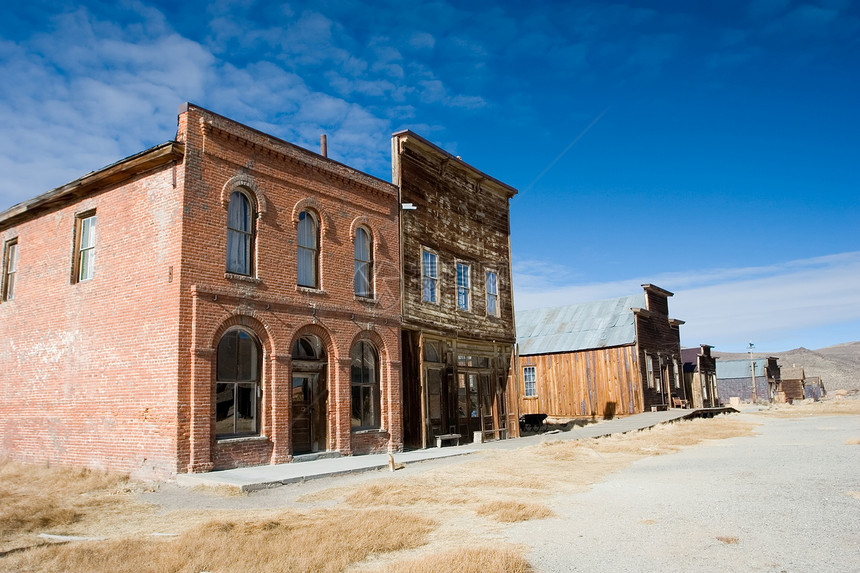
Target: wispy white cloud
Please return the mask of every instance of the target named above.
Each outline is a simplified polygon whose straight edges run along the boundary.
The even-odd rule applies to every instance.
[[[686,322],[681,331],[683,344],[692,346],[702,343],[712,344],[723,350],[742,349],[747,340],[755,340],[759,348],[776,351],[798,346],[821,346],[849,340],[828,338],[831,329],[836,337],[845,335],[839,325],[860,324],[860,251],[833,255],[760,266],[731,269],[695,269],[616,281],[586,284],[558,284],[559,268],[547,267],[554,278],[540,282],[533,270],[542,268],[540,262],[514,266],[515,304],[517,309],[537,308],[618,297],[639,292],[641,284],[652,283],[676,293],[670,302],[671,315]],[[853,338],[860,339],[860,329]]]

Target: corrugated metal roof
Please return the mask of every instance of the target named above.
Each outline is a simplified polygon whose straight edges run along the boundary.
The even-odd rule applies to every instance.
[[[635,328],[632,308],[645,308],[645,295],[642,293],[637,295],[552,308],[518,311],[515,316],[520,356],[564,352],[625,345],[635,343]]]
[[[739,378],[750,377],[750,360],[746,359],[740,359],[738,360],[717,360],[716,364],[717,368],[717,378]],[[755,376],[765,376],[765,369],[767,365],[767,359],[755,359]]]

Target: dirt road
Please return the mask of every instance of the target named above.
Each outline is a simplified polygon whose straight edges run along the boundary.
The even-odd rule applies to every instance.
[[[801,418],[767,418],[748,416],[761,424],[755,436],[708,442],[673,455],[644,458],[583,493],[556,498],[552,506],[558,517],[512,525],[505,532],[510,541],[531,546],[527,558],[537,571],[676,571],[851,572],[860,570],[860,421],[860,416],[832,416]]]

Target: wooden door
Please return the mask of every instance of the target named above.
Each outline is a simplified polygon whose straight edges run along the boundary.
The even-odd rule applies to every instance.
[[[324,423],[326,409],[325,390],[322,386],[319,373],[295,373],[292,378],[292,390],[291,394],[292,410],[292,451],[294,455],[315,452],[325,448],[325,427]]]

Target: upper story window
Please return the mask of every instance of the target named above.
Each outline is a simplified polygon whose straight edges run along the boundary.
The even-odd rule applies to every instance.
[[[15,283],[17,271],[18,247],[17,237],[6,242],[3,261],[3,274],[0,278],[2,281],[2,296],[0,300],[4,301],[8,301],[14,298]]]
[[[496,272],[492,271],[486,271],[486,292],[487,314],[490,316],[499,317],[498,292],[498,280]]]
[[[527,366],[523,368],[524,388],[524,397],[537,397],[536,386],[536,372],[534,366]]]
[[[373,245],[372,238],[368,230],[363,227],[356,228],[354,251],[354,291],[357,296],[366,297],[373,297],[373,262],[372,258],[373,250]]]
[[[92,279],[94,275],[95,249],[96,243],[96,218],[95,211],[76,216],[75,225],[75,251],[73,265],[73,282],[80,282]]]
[[[312,213],[308,211],[302,211],[298,218],[297,234],[298,254],[297,265],[298,277],[297,281],[299,286],[319,288],[319,227],[317,221]]]
[[[436,254],[427,250],[422,250],[422,297],[423,301],[438,304],[438,258]]]
[[[457,303],[458,309],[466,311],[471,310],[471,269],[469,264],[458,262],[456,266],[457,278]]]
[[[254,209],[248,197],[243,192],[235,191],[231,193],[228,209],[227,262],[227,272],[243,275],[251,276],[253,272],[254,220]]]

